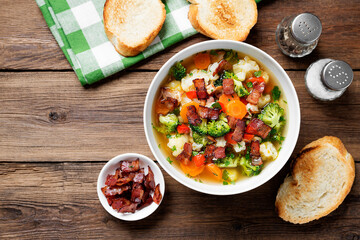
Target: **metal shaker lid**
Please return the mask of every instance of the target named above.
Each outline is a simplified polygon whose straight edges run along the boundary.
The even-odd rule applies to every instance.
[[[328,87],[333,90],[338,90],[345,89],[352,83],[353,79],[353,71],[349,64],[343,61],[337,60],[335,60],[330,62],[325,65],[322,71],[322,75],[321,75],[323,83]]]
[[[298,15],[293,19],[291,27],[291,32],[294,38],[301,43],[308,44],[309,44],[317,40],[320,36],[322,31],[322,27],[321,22],[318,17],[310,13],[303,13]]]

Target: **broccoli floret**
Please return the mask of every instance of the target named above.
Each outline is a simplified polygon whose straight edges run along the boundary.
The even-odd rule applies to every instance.
[[[238,63],[239,62],[239,58],[237,52],[232,50],[228,50],[225,52],[224,59],[226,60],[232,64]]]
[[[234,90],[237,94],[239,97],[243,97],[244,96],[249,95],[249,93],[245,87],[243,85],[241,81],[235,80],[234,81]]]
[[[284,122],[284,109],[279,106],[279,104],[275,103],[269,103],[269,105],[268,103],[257,117],[272,128],[279,132],[279,131],[284,124],[285,123],[281,123]]]
[[[224,158],[220,159],[217,160],[215,164],[221,168],[234,168],[238,166],[239,164],[240,158],[239,154],[238,156],[233,156],[233,159],[232,156],[228,156]]]
[[[241,167],[244,174],[244,175],[249,176],[253,176],[258,175],[261,171],[261,166],[254,166],[251,164],[250,157],[241,157],[241,158],[239,162],[240,167]]]
[[[176,80],[180,80],[184,77],[186,76],[186,68],[179,62],[178,62],[171,68],[170,73]]]
[[[164,116],[160,116],[159,118],[160,126],[154,128],[158,131],[161,133],[168,134],[175,131],[179,123],[178,117],[174,114],[171,113]]]
[[[202,123],[196,126],[191,124],[190,123],[190,128],[195,132],[199,133],[199,134],[203,135],[207,134],[208,130],[207,121],[206,119],[202,119]]]
[[[214,82],[214,86],[216,87],[218,86],[222,86],[223,84],[223,80],[226,79],[230,79],[239,80],[236,75],[232,72],[228,71],[224,71],[219,78],[220,79],[218,79]]]
[[[194,142],[198,144],[203,144],[201,145],[206,146],[209,142],[208,138],[205,136],[198,133],[194,131],[192,135]]]
[[[210,136],[217,137],[221,137],[227,134],[230,130],[230,128],[228,124],[227,123],[227,119],[225,114],[223,113],[222,113],[217,121],[212,121],[207,124],[208,126],[208,133]]]

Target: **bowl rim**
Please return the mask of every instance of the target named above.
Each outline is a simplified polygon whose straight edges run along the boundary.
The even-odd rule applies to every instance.
[[[164,198],[165,192],[165,182],[163,174],[159,166],[153,160],[146,156],[141,154],[135,153],[124,153],[114,157],[105,164],[104,165],[99,173],[97,181],[97,192],[98,198],[100,202],[103,207],[109,214],[118,219],[128,221],[135,221],[143,219],[149,216],[156,211],[162,202]],[[107,168],[114,164],[118,163],[123,160],[128,160],[132,161],[137,158],[139,158],[140,162],[143,162],[145,166],[150,166],[153,172],[154,172],[155,180],[158,179],[160,185],[160,189],[162,196],[162,198],[159,204],[152,202],[152,204],[148,206],[143,209],[139,210],[134,213],[124,214],[125,213],[120,213],[111,208],[101,190],[101,186],[103,183],[104,175]],[[149,209],[152,205],[156,206],[150,210],[146,211],[146,213],[142,210]]]
[[[185,186],[196,191],[213,195],[231,195],[243,193],[256,188],[262,185],[271,179],[280,171],[290,158],[293,151],[296,145],[300,130],[301,117],[299,100],[294,86],[291,80],[279,63],[268,54],[262,50],[256,47],[246,43],[229,40],[208,40],[192,45],[180,51],[170,58],[159,70],[153,79],[149,87],[145,100],[143,113],[144,129],[147,141],[152,153],[165,171],[174,179]],[[287,150],[282,150],[275,161],[278,162],[274,168],[275,171],[271,173],[267,173],[267,177],[262,177],[261,172],[258,176],[253,176],[248,179],[255,179],[252,181],[247,181],[252,183],[252,185],[243,186],[236,190],[232,189],[228,190],[229,185],[225,186],[219,184],[210,186],[221,186],[223,189],[208,187],[201,187],[200,183],[194,181],[190,182],[184,174],[180,175],[175,172],[179,170],[167,163],[164,155],[158,148],[156,140],[151,126],[152,120],[151,110],[153,105],[153,101],[149,101],[150,98],[155,96],[158,88],[154,89],[156,84],[160,84],[164,79],[159,78],[165,70],[167,76],[170,67],[176,62],[182,60],[199,52],[214,49],[234,49],[235,51],[242,52],[231,46],[236,46],[240,48],[247,48],[262,57],[264,61],[270,61],[274,66],[274,70],[280,71],[284,79],[280,80],[278,75],[276,76],[282,88],[287,82],[290,92],[285,93],[288,103],[289,101],[290,97],[294,105],[291,110],[292,115],[292,122],[289,121],[288,132],[282,146],[286,143],[289,145]],[[257,58],[248,54],[244,54],[249,56],[268,68],[268,66],[264,64]],[[278,161],[278,159],[282,153],[284,160]],[[288,112],[290,118],[290,105],[288,104]],[[150,114],[146,113],[150,107]],[[209,46],[217,45],[217,47],[209,47]],[[291,139],[289,139],[290,133],[291,131]],[[269,167],[268,165],[262,172]],[[208,186],[211,184],[202,184]],[[290,123],[292,127],[290,131]],[[228,45],[231,47],[226,47]],[[285,81],[284,83],[280,81]]]

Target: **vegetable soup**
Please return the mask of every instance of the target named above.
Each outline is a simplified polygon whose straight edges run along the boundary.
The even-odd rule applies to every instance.
[[[234,184],[242,178],[258,175],[268,162],[276,160],[279,153],[286,129],[286,112],[287,104],[277,81],[266,68],[250,58],[232,50],[219,49],[198,53],[175,64],[170,70],[157,93],[156,101],[153,105],[153,126],[158,145],[167,158],[168,162],[181,171],[187,176],[201,183]]]

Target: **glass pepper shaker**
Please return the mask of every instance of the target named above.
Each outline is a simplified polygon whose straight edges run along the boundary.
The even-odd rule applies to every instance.
[[[311,53],[316,47],[320,36],[322,31],[322,26],[319,18],[314,15],[310,13],[301,13],[303,14],[289,16],[284,18],[280,23],[277,28],[276,33],[276,41],[279,47],[284,54],[291,57],[302,57],[307,55]]]
[[[349,87],[353,80],[353,72],[349,64],[343,61],[330,59],[320,59],[309,66],[305,74],[305,84],[310,95],[316,99],[323,101],[330,101],[340,97],[346,90]]]

